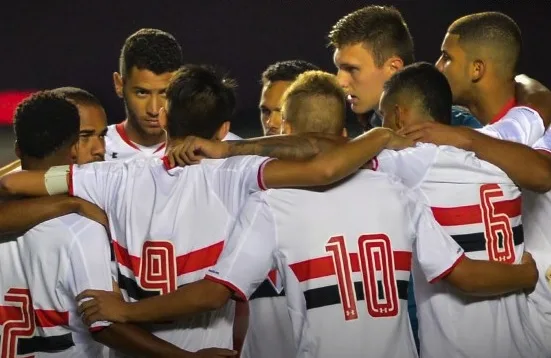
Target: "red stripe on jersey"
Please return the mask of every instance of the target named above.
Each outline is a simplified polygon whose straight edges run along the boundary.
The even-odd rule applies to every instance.
[[[224,246],[224,242],[222,241],[212,245],[177,257],[176,259],[177,271],[178,276],[210,267],[215,264]],[[120,245],[117,241],[113,241],[113,245],[117,262],[132,271],[137,278],[139,276],[141,260],[140,257],[130,255],[127,249]]]
[[[127,121],[124,121],[116,125],[115,128],[117,132],[121,138],[126,144],[135,149],[139,151],[141,150],[129,139],[129,138],[125,130],[124,125],[124,123]]]
[[[264,170],[267,163],[268,163],[275,158],[269,158],[262,162],[262,163],[259,167],[257,175],[257,183],[259,188],[263,191],[269,189],[265,186],[264,179]]]
[[[153,152],[156,153],[158,152],[166,147],[166,142],[162,144]]]
[[[290,265],[290,267],[299,281],[302,282],[313,279],[335,275],[335,269],[332,257],[327,255],[326,257],[318,258],[297,263]],[[394,251],[394,265],[396,270],[405,271],[410,271],[411,267],[411,259],[412,255],[411,252],[401,251]],[[353,272],[360,272],[360,267],[358,254],[354,253],[349,254],[351,267]]]
[[[492,119],[489,124],[493,124],[497,122],[504,117],[507,112],[513,108],[516,104],[516,100],[513,96],[509,101],[508,100],[502,108]]]
[[[67,325],[69,324],[69,312],[58,312],[54,310],[50,310],[34,309],[35,319],[36,325],[39,327],[46,328]],[[4,325],[8,321],[19,321],[23,320],[21,308],[13,306],[0,306],[0,325]]]
[[[73,166],[75,165],[71,165],[69,166],[68,187],[68,193],[70,196],[74,196],[73,179]]]
[[[454,226],[474,224],[482,223],[482,214],[480,205],[471,205],[469,206],[464,206],[449,208],[433,207],[431,208],[435,218],[438,223],[443,226]],[[494,209],[496,214],[506,214],[510,219],[521,215],[521,196],[515,199],[496,202],[493,203]]]

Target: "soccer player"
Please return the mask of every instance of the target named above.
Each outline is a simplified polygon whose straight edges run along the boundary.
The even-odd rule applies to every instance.
[[[60,216],[72,213],[78,213],[102,224],[105,224],[105,216],[100,209],[84,200],[63,196],[56,196],[48,198],[35,198],[15,200],[0,203],[0,233],[4,235],[12,233],[18,234],[26,231],[44,221]],[[96,97],[84,90],[72,87],[54,89],[53,91],[72,101],[78,108],[80,120],[80,130],[78,146],[78,150],[71,162],[79,164],[103,160],[105,149],[103,139],[105,135],[107,119],[103,107]],[[13,171],[20,170],[20,160],[5,167],[0,170],[5,173]],[[20,150],[16,150],[17,157],[21,157]]]
[[[0,322],[2,329],[1,351],[3,357],[13,357],[23,355],[65,357],[100,357],[104,344],[128,354],[153,357],[163,356],[168,357],[177,356],[186,357],[187,353],[134,326],[113,324],[102,322],[92,325],[89,329],[82,323],[77,311],[76,295],[84,288],[113,289],[109,263],[109,240],[104,227],[95,222],[77,215],[71,214],[46,221],[32,228],[16,240],[0,244],[0,295]],[[74,157],[84,158],[90,154],[84,140],[81,147],[82,135],[91,132],[92,116],[85,119],[84,127],[79,130],[79,112],[76,106],[59,94],[66,93],[67,97],[91,100],[90,96],[79,90],[65,90],[38,92],[22,102],[17,108],[14,118],[17,146],[23,169],[47,169],[48,167],[71,162]],[[99,126],[103,133],[105,127],[105,121]]]
[[[346,105],[344,93],[336,81],[335,76],[321,71],[306,71],[298,76],[282,95],[281,104],[282,129],[284,134],[315,133],[323,133],[346,136],[345,122],[346,116]],[[248,304],[250,312],[248,324],[248,330],[246,334],[241,357],[246,358],[262,357],[269,358],[284,358],[296,356],[297,352],[296,344],[293,335],[293,329],[287,308],[285,291],[281,291],[282,277],[277,271],[273,271],[251,296]]]
[[[281,134],[282,129],[281,108],[281,99],[283,94],[286,90],[297,77],[297,76],[306,71],[320,69],[316,66],[303,60],[290,60],[286,61],[277,62],[271,65],[262,73],[261,80],[262,88],[259,105],[260,113],[260,119],[264,135],[268,136]]]
[[[455,289],[458,296],[461,290],[474,295],[499,295],[534,285],[537,274],[534,270],[504,263],[472,260],[465,257],[463,248],[444,233],[431,216],[420,188],[407,189],[399,184],[394,184],[385,176],[367,172],[358,174],[342,184],[323,193],[292,190],[254,194],[245,206],[217,264],[209,271],[207,279],[187,286],[174,294],[127,305],[103,293],[96,302],[82,304],[84,315],[93,320],[106,316],[124,320],[148,321],[169,318],[214,308],[225,303],[232,294],[247,299],[270,269],[276,267],[283,277],[287,300],[299,351],[298,356],[358,356],[368,349],[374,357],[417,357],[407,317],[402,313],[406,307],[411,247],[415,247],[415,269],[424,271],[417,279]],[[440,106],[437,93],[446,89],[447,81],[431,64],[420,66],[407,68],[393,76],[405,93],[418,97],[417,89],[402,78],[413,71],[429,101],[419,99],[409,111],[416,119],[423,115],[438,115],[450,117],[451,95]],[[485,170],[492,171],[493,167],[480,161],[477,167],[465,172],[467,176],[476,176]],[[462,163],[469,154],[458,151],[458,162]],[[508,275],[509,270],[527,273],[516,277]],[[331,108],[335,105],[326,100],[317,103]],[[358,253],[350,255],[351,245],[358,246]],[[365,206],[365,197],[371,198],[373,205]],[[366,301],[366,307],[357,303],[355,299]],[[388,87],[389,99],[394,95],[393,89]],[[420,112],[424,106],[429,106],[428,113]],[[495,170],[491,181],[501,175]],[[340,302],[343,310],[334,310]],[[441,278],[446,283],[433,283]],[[470,190],[459,189],[464,195]],[[284,115],[288,105],[284,101]],[[511,183],[508,190],[516,187]],[[373,319],[362,318],[368,315]]]

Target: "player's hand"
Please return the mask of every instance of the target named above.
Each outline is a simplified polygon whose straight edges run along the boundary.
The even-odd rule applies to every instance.
[[[438,123],[433,121],[415,124],[405,127],[397,132],[416,142],[429,143],[437,145],[449,145],[466,150],[470,150],[472,141],[470,134],[471,129],[466,127],[455,127]]]
[[[203,349],[195,353],[194,356],[198,358],[208,358],[229,357],[236,356],[238,352],[233,350],[217,348],[206,348],[208,349]]]
[[[166,154],[170,162],[171,166],[177,165],[181,166],[197,164],[204,158],[218,159],[227,157],[229,153],[228,143],[222,141],[210,140],[193,136],[188,136],[181,140],[179,140],[173,144]]]
[[[526,267],[527,268],[527,272],[530,276],[531,286],[525,290],[527,293],[532,292],[535,287],[537,283],[539,274],[538,271],[537,266],[535,261],[530,253],[525,251],[522,256],[520,265],[522,265]]]
[[[127,312],[129,312],[131,304],[123,300],[120,294],[114,292],[97,290],[85,290],[76,297],[77,302],[85,300],[84,302],[80,303],[78,311],[86,325],[90,326],[92,323],[100,321],[106,321],[120,323],[126,323],[128,320]]]
[[[85,200],[78,198],[74,198],[77,202],[78,208],[77,213],[82,216],[86,217],[92,220],[97,222],[102,225],[109,231],[109,227],[108,220],[107,216],[103,210],[97,206]]]
[[[410,138],[399,134],[393,131],[390,131],[391,135],[390,139],[385,148],[387,149],[394,150],[399,150],[414,146],[415,142]]]

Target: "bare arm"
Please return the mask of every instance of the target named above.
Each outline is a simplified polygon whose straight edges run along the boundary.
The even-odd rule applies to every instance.
[[[0,196],[50,196],[46,189],[44,177],[46,171],[42,170],[31,171],[20,171],[7,174],[0,178]],[[69,181],[69,176],[67,176],[67,185]]]
[[[112,325],[92,334],[95,340],[111,348],[128,355],[135,357],[183,357],[181,358],[193,357],[192,353],[184,351],[177,347],[136,326],[127,324],[113,323]]]
[[[525,75],[519,75],[515,77],[516,85],[516,99],[518,104],[521,105],[530,107],[538,112],[544,121],[544,127],[547,128],[551,122],[551,91],[539,82]]]
[[[480,260],[474,260],[464,257],[445,279],[445,280],[465,293],[474,296],[495,296],[525,290],[533,289],[537,283],[538,275],[537,268],[530,254],[524,254],[523,259],[521,264],[516,265]]]

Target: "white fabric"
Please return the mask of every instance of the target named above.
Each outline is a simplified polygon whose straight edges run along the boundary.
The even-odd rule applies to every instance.
[[[143,146],[133,142],[129,139],[121,126],[119,126],[117,130],[117,124],[109,125],[105,138],[105,144],[106,148],[105,159],[107,161],[129,160],[135,158],[152,157],[161,158],[165,153],[165,143],[157,144],[149,147]]]
[[[437,224],[419,194],[381,174],[363,171],[341,185],[323,192],[296,190],[276,190],[253,194],[246,203],[217,264],[209,271],[207,278],[224,283],[245,300],[255,291],[271,269],[277,269],[282,278],[299,357],[358,357],[368,355],[375,358],[417,357],[407,313],[407,288],[410,272],[412,245],[418,254],[428,281],[436,278],[450,269],[463,254],[462,250]],[[278,343],[274,342],[270,349],[278,350]],[[363,264],[370,268],[361,273]]]
[[[167,170],[161,160],[153,158],[137,158],[131,161],[95,163],[72,168],[73,194],[96,204],[107,212],[119,271],[118,283],[126,299],[132,300],[172,292],[179,286],[201,279],[209,267],[215,263],[238,213],[249,194],[260,189],[262,163],[268,158],[252,156],[242,156],[223,160],[204,160],[198,165]],[[191,351],[212,347],[231,348],[234,304],[230,302],[221,309],[171,323],[152,326],[151,331],[159,337],[178,346]]]

